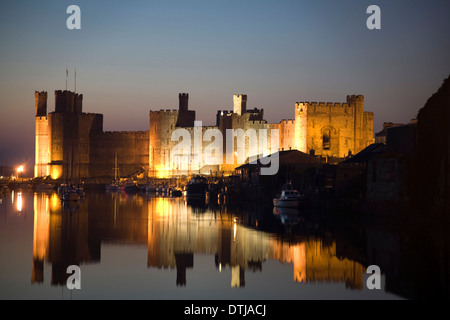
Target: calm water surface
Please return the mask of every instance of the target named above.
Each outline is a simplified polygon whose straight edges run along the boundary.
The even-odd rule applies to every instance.
[[[367,248],[373,233],[362,232],[359,227],[323,223],[313,217],[300,215],[289,216],[289,212],[274,212],[270,209],[213,207],[187,203],[185,199],[150,196],[143,194],[130,195],[119,193],[88,192],[77,207],[63,207],[56,193],[15,190],[2,196],[0,207],[0,299],[257,299],[397,299],[403,296],[389,290],[389,282],[383,272],[381,290],[368,290],[366,268],[368,255]],[[81,270],[81,290],[69,290],[66,286],[68,275],[66,271],[69,265],[78,265]]]

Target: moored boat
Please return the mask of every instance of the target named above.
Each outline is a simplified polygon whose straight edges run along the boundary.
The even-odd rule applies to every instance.
[[[206,193],[208,189],[208,185],[207,180],[205,177],[200,176],[196,176],[191,179],[191,180],[186,186],[186,197],[193,198],[201,198],[206,197]]]
[[[118,183],[113,182],[105,186],[106,190],[109,191],[118,191],[120,188]]]
[[[123,191],[127,193],[137,193],[139,190],[139,188],[136,183],[131,181],[127,181],[124,185],[123,187]]]
[[[56,184],[52,183],[40,183],[35,186],[36,191],[37,190],[52,190],[56,189]]]
[[[294,189],[289,185],[283,189],[280,196],[275,197],[273,200],[273,205],[276,207],[291,208],[295,208],[299,207],[303,198],[301,194],[296,190]]]
[[[61,199],[64,201],[76,201],[80,200],[80,196],[76,189],[66,189],[62,194]]]

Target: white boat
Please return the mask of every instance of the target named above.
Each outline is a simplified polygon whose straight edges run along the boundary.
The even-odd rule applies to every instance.
[[[295,208],[299,207],[303,199],[302,195],[296,190],[293,189],[289,187],[283,189],[281,195],[273,199],[273,203],[275,207],[291,208]]]

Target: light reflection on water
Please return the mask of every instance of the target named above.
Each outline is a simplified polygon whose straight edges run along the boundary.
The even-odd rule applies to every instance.
[[[398,298],[384,290],[367,290],[365,283],[367,278],[366,269],[358,259],[359,253],[353,254],[351,248],[346,252],[337,240],[330,236],[320,236],[299,232],[294,226],[303,222],[291,212],[220,207],[213,208],[188,204],[183,198],[171,198],[115,193],[89,193],[77,204],[63,206],[56,193],[23,191],[3,197],[1,206],[0,239],[1,257],[0,298],[63,299],[67,298],[186,299],[322,299]],[[71,291],[65,287],[68,276],[66,270],[69,265],[78,265],[82,269],[81,290]]]

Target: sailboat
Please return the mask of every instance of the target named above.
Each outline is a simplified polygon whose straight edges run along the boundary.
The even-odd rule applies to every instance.
[[[119,182],[118,178],[118,174],[117,155],[117,151],[115,154],[114,177],[114,181],[106,186],[106,190],[109,191],[116,191],[120,190]]]
[[[60,199],[64,202],[75,202],[81,199],[81,195],[84,195],[84,191],[80,188],[78,188],[74,187],[72,183],[73,177],[73,165],[74,159],[73,144],[71,147],[70,175],[70,182],[71,183],[67,184],[68,177],[67,176],[68,172],[67,171],[66,178],[66,183],[61,185],[58,189],[58,193],[60,197]]]

